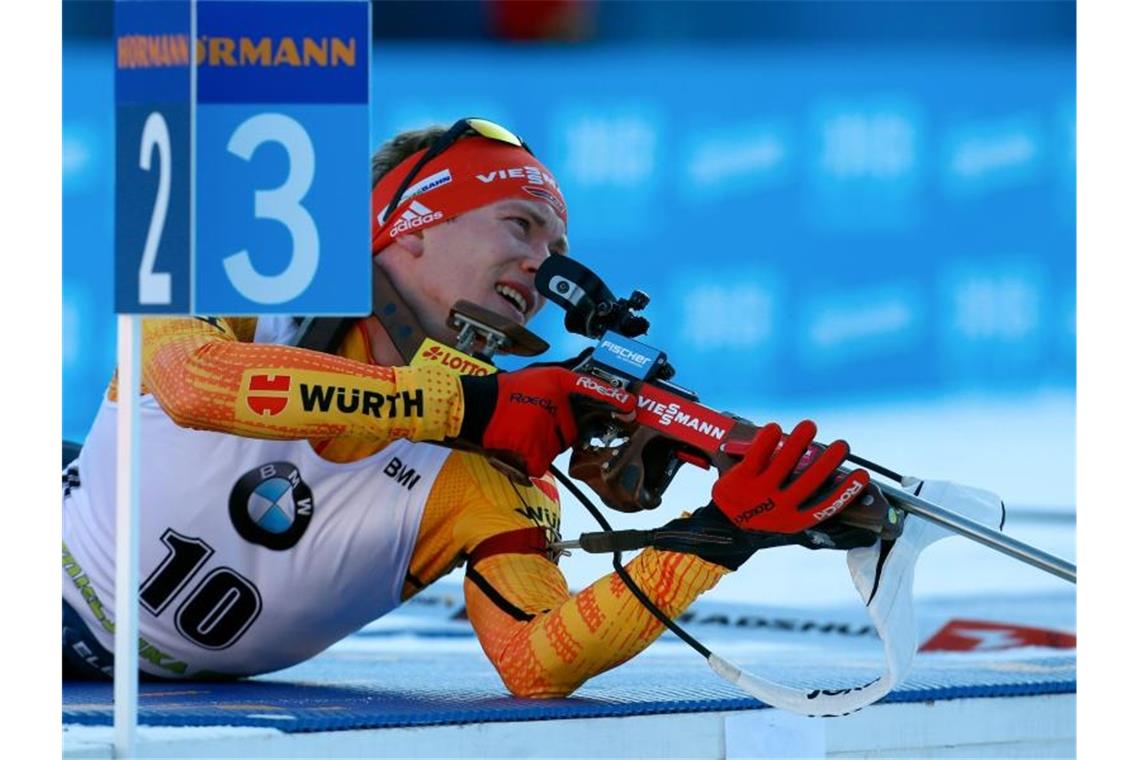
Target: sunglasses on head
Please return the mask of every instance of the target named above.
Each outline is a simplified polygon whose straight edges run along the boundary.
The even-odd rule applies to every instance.
[[[522,148],[532,155],[534,154],[523,140],[502,126],[482,118],[469,117],[457,121],[444,133],[438,137],[409,171],[396,190],[382,217],[386,221],[400,203],[404,194],[416,176],[428,162],[437,157],[463,137],[470,134],[474,134]]]

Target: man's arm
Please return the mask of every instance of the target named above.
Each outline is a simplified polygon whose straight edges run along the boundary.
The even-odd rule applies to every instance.
[[[650,645],[665,629],[613,572],[576,594],[570,595],[563,575],[549,559],[535,555],[501,554],[469,567],[464,583],[468,614],[484,650],[512,694],[525,697],[551,698],[567,696],[590,678],[628,660]],[[664,613],[675,619],[702,593],[713,587],[728,570],[693,555],[646,549],[625,566],[632,579]]]
[[[153,394],[164,411],[180,426],[271,439],[311,439],[350,438],[387,441],[402,437],[412,440],[440,440],[458,433],[463,414],[463,399],[458,377],[432,367],[381,367],[342,357],[283,345],[252,343],[253,320],[222,318],[143,319],[142,352],[142,391]],[[117,389],[113,382],[110,392],[113,399]]]
[[[514,695],[536,697],[566,696],[588,679],[636,655],[660,635],[664,626],[639,602],[622,579],[613,572],[572,597],[554,562],[526,544],[509,544],[496,536],[496,548],[507,548],[490,555],[478,546],[472,547],[465,585],[469,616],[485,651]],[[737,568],[759,549],[799,542],[806,529],[824,529],[826,519],[840,513],[865,489],[869,478],[865,470],[850,472],[835,482],[836,469],[847,455],[847,444],[841,440],[832,444],[796,474],[795,470],[812,443],[817,428],[805,420],[785,438],[777,424],[763,427],[741,461],[720,477],[713,488],[713,501],[693,514],[671,522],[661,534],[669,549],[646,549],[625,567],[633,582],[664,613],[673,619],[730,570]],[[509,494],[494,491],[492,478],[476,479],[489,502],[507,502]],[[701,537],[731,537],[727,551],[716,541],[711,552]],[[486,523],[480,519],[469,532]],[[875,538],[870,532],[859,540]]]
[[[434,365],[386,367],[370,364],[367,343],[359,341],[359,360],[276,344],[250,342],[254,321],[223,318],[144,319],[143,328],[143,391],[152,393],[167,414],[180,426],[260,438],[321,440],[322,454],[337,461],[355,460],[400,437],[411,441],[456,442],[485,449],[534,475],[546,472],[552,460],[578,437],[572,402],[625,414],[632,410],[632,394],[620,402],[593,387],[580,387],[581,378],[565,368],[540,366],[481,377],[460,376]],[[327,447],[330,442],[358,445]]]
[[[436,482],[424,514],[410,570],[415,586],[425,585],[446,572],[456,554],[469,557],[464,584],[468,615],[484,650],[512,694],[530,697],[560,697],[571,693],[585,681],[639,653],[660,635],[664,628],[641,604],[613,572],[573,596],[558,566],[545,553],[541,542],[527,536],[559,525],[560,511],[555,486],[549,477],[529,487],[513,485],[480,456],[459,452],[452,454]],[[729,570],[690,554],[651,550],[643,551],[626,566],[632,578],[661,609],[674,618]]]

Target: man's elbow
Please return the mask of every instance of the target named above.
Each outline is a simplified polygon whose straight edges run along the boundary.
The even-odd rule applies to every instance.
[[[179,427],[199,429],[207,428],[203,421],[210,419],[209,402],[191,394],[163,394],[155,392],[154,398],[167,416]]]

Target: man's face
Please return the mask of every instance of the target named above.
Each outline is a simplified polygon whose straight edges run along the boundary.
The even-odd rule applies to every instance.
[[[454,337],[454,330],[447,326],[447,318],[455,301],[465,299],[519,323],[528,322],[546,302],[535,289],[535,272],[549,255],[566,255],[568,247],[564,223],[546,203],[509,198],[460,215],[451,221],[436,225],[422,232],[422,255],[412,258],[404,257],[396,278],[402,293],[416,311],[429,334],[445,339]]]

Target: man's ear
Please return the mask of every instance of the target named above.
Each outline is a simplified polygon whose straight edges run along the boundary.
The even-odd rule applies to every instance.
[[[423,231],[412,231],[399,236],[395,238],[390,247],[395,248],[409,255],[414,258],[418,258],[423,255],[424,249]]]

